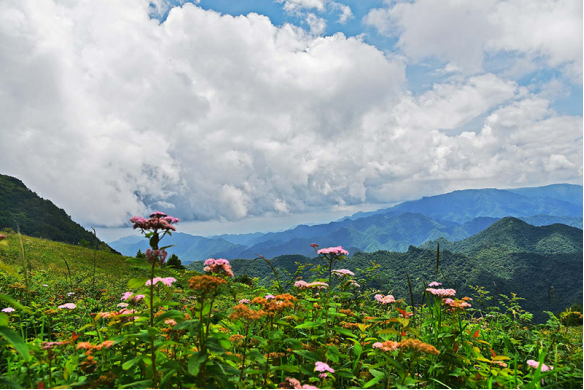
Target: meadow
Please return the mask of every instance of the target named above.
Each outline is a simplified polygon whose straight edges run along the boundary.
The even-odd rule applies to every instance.
[[[394,296],[391,291],[366,287],[376,264],[359,272],[344,267],[348,252],[340,247],[323,248],[312,244],[319,262],[312,270],[310,280],[301,279],[303,265],[285,282],[275,269],[271,285],[266,287],[235,274],[227,259],[208,259],[202,272],[175,270],[166,266],[165,237],[173,233],[179,220],[158,212],[148,218],[134,217],[130,222],[148,238],[151,246],[144,259],[126,258],[101,250],[83,248],[5,232],[0,245],[0,387],[9,388],[484,388],[582,388],[582,335],[581,314],[567,310],[561,313],[546,312],[547,323],[532,324],[532,315],[520,307],[524,297],[491,293],[481,286],[471,286],[472,296],[460,296],[443,276],[437,258],[434,280],[425,280],[425,294],[413,305],[413,295]],[[270,260],[259,258],[263,262],[271,266]]]

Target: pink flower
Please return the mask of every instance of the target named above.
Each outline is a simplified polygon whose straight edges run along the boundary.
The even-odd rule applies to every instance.
[[[172,283],[176,281],[176,279],[172,277],[163,278],[159,277],[156,277],[152,280],[150,280],[146,281],[145,286],[149,286],[153,283],[155,285],[159,282],[160,282],[170,287]]]
[[[5,313],[8,313],[13,312],[16,310],[10,307],[8,307],[1,310],[1,311]]]
[[[308,288],[308,283],[302,280],[300,280],[295,282],[295,287],[302,289]]]
[[[313,288],[320,289],[328,288],[330,286],[326,283],[322,282],[314,282],[307,284],[308,289],[309,288]]]
[[[122,295],[121,300],[126,301],[135,293],[130,292],[126,292]],[[140,295],[134,295],[132,299],[132,301],[137,301],[144,298],[146,296],[144,295],[138,294]]]
[[[350,282],[351,286],[358,288],[361,286],[354,280],[351,280]]]
[[[328,255],[339,256],[343,255],[348,256],[349,252],[343,249],[342,246],[337,246],[339,247],[334,247],[324,248],[317,251],[318,254]]]
[[[150,215],[151,218],[158,218],[167,217],[167,214],[164,213],[160,211],[156,211],[151,214]]]
[[[534,360],[528,360],[527,363],[531,368],[536,369],[539,367],[540,363]],[[554,366],[548,366],[542,363],[541,366],[541,372],[544,372],[555,369],[552,367]]]
[[[318,387],[306,384],[304,385],[302,385],[301,389],[319,389]]]
[[[216,259],[210,258],[204,261],[205,266],[204,271],[218,274],[225,273],[229,277],[233,277],[234,275],[231,268],[229,261],[225,259]]]
[[[320,246],[318,245],[319,244],[313,243],[309,245],[314,248],[318,248]]]
[[[430,287],[437,287],[442,285],[443,284],[435,281],[434,281],[429,284],[427,285]]]
[[[57,307],[60,309],[75,309],[76,307],[76,305],[72,303],[67,303],[65,304],[64,304],[60,306]]]
[[[318,375],[319,377],[319,378],[323,379],[328,377],[328,374],[326,373],[322,373]]]
[[[164,264],[168,254],[165,250],[156,250],[152,251],[151,249],[147,249],[145,255],[147,259],[150,263],[155,263],[153,262],[159,263],[161,267]]]
[[[264,297],[266,300],[271,299],[275,299],[275,296],[271,295],[272,294],[268,294]]]
[[[339,270],[332,270],[332,273],[339,276],[345,276],[349,275],[350,276],[354,276],[354,273],[351,271],[347,269],[341,269]]]
[[[238,302],[241,304],[249,304],[252,302],[248,299],[243,299]]]
[[[116,306],[119,307],[124,308],[128,307],[128,304],[126,303],[120,303]]]
[[[333,369],[327,364],[319,361],[315,363],[315,372],[324,372],[329,371],[327,372],[333,373],[336,371]]]
[[[65,295],[70,296],[75,295],[75,293],[74,292],[70,292]]]
[[[427,288],[426,291],[430,292],[432,295],[442,297],[452,297],[456,295],[456,291],[453,289],[439,289]]]
[[[7,236],[3,234],[0,234],[0,241],[1,241],[8,238],[7,237]]]
[[[378,302],[385,305],[388,304],[394,303],[395,302],[395,298],[391,295],[384,296],[381,294],[376,294],[374,297],[377,301]]]

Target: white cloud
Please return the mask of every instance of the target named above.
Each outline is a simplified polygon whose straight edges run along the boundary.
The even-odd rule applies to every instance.
[[[274,26],[267,17],[254,14],[234,17],[204,10],[190,4],[171,10],[164,24],[150,18],[148,1],[5,1],[0,4],[0,161],[1,172],[18,176],[34,190],[66,209],[80,222],[113,226],[126,222],[128,216],[164,206],[186,220],[228,220],[355,207],[363,202],[385,203],[457,188],[484,186],[510,186],[520,181],[534,184],[582,180],[582,117],[558,116],[549,106],[550,95],[528,94],[514,83],[489,74],[435,85],[431,90],[416,96],[405,90],[405,64],[356,38],[346,38],[342,33],[321,38],[292,25]],[[486,116],[481,129],[456,134],[456,128]]]
[[[327,21],[322,18],[317,17],[316,15],[312,13],[308,13],[306,17],[306,21],[308,24],[310,28],[310,32],[315,35],[319,35],[323,34],[326,28],[326,22]]]
[[[326,7],[327,0],[275,0],[279,3],[284,3],[284,9],[289,12],[294,12],[302,10],[306,10],[315,9],[319,11],[325,11]]]
[[[340,12],[339,18],[336,22],[343,24],[354,17],[351,8],[347,5],[335,2],[331,2],[331,8]]]
[[[387,8],[374,9],[364,18],[364,23],[374,26],[381,34],[399,34],[398,46],[406,55],[415,60],[420,60],[427,57],[435,57],[458,66],[471,73],[481,71],[485,54],[512,53],[519,53],[528,60],[539,58],[549,67],[562,67],[565,73],[581,83],[582,75],[582,2],[578,0],[493,0],[472,1],[448,0],[438,2],[430,0],[418,0],[411,2],[390,3]],[[526,63],[517,64],[525,70]]]

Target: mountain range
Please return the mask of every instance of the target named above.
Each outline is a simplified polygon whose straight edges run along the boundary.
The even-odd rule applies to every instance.
[[[336,267],[352,270],[361,286],[378,288],[384,292],[390,291],[397,298],[405,299],[410,304],[411,298],[407,281],[409,276],[411,282],[414,301],[419,304],[427,284],[432,281],[439,281],[446,287],[455,288],[461,297],[474,295],[470,286],[480,286],[490,291],[492,296],[498,297],[501,293],[511,297],[513,293],[527,300],[519,302],[523,308],[533,313],[536,322],[546,321],[544,310],[556,312],[582,300],[582,274],[583,270],[582,253],[582,230],[561,224],[536,227],[516,218],[507,217],[493,223],[487,228],[465,239],[455,242],[440,239],[439,273],[436,275],[436,241],[427,242],[419,248],[411,246],[404,252],[398,252],[382,250],[369,253],[359,252],[340,263]],[[300,264],[306,266],[300,276],[308,281],[312,276],[311,266],[322,263],[314,256],[286,255],[274,258],[272,262],[285,286],[294,281],[287,275],[294,273]],[[273,280],[272,271],[264,260],[237,259],[230,261],[235,274],[259,278],[259,284],[271,284]],[[187,267],[202,272],[203,262],[194,262]],[[379,265],[367,278],[364,270],[373,264]],[[493,301],[475,302],[475,306],[492,305]]]
[[[260,255],[270,258],[285,255],[299,254],[305,256],[311,256],[315,253],[309,244],[316,243],[323,247],[340,245],[348,249],[351,253],[383,250],[403,252],[411,245],[418,246],[428,241],[440,239],[451,241],[460,241],[485,229],[503,217],[512,216],[523,220],[534,226],[550,225],[557,223],[582,228],[582,185],[559,184],[542,187],[524,188],[508,190],[489,189],[456,191],[449,193],[401,203],[391,208],[365,213],[357,213],[338,221],[310,226],[302,225],[280,232],[258,233],[231,235],[227,234],[208,238],[181,233],[180,236],[169,238],[168,242],[177,246],[168,250],[178,255],[185,264],[210,257],[231,259],[240,258],[252,259]],[[148,246],[147,241],[138,237],[121,239],[109,244],[124,255],[135,255],[138,249],[144,251]]]

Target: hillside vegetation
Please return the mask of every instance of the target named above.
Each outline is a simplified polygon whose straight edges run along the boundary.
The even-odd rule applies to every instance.
[[[51,201],[43,199],[29,189],[19,180],[13,177],[0,174],[0,230],[10,228],[16,232],[19,227],[21,233],[28,236],[77,245],[83,241],[90,245],[95,243],[94,235],[72,220],[70,216],[63,210],[54,205]],[[100,246],[105,244],[98,240]]]

